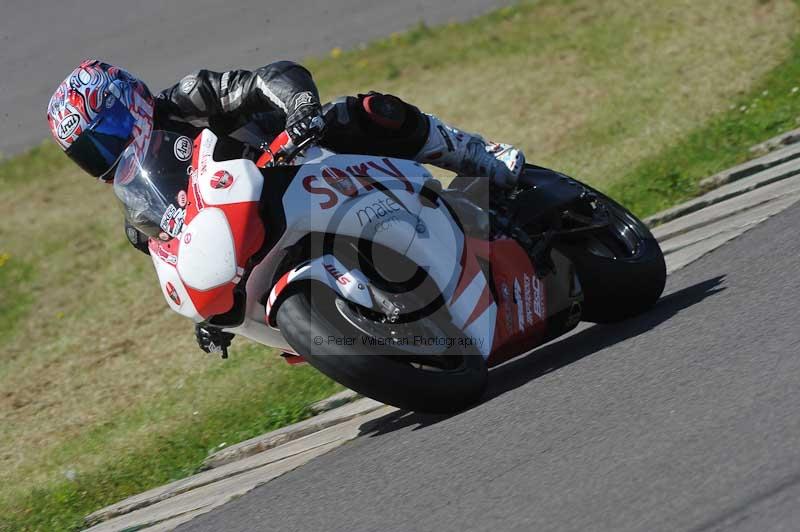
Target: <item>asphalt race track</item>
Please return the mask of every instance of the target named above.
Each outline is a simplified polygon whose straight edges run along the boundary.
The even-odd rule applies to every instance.
[[[159,90],[196,69],[254,68],[279,59],[301,60],[311,55],[325,54],[334,47],[348,48],[408,27],[422,20],[429,24],[468,19],[493,8],[508,4],[508,0],[295,0],[181,0],[136,2],[119,0],[85,0],[43,1],[3,0],[0,12],[0,154],[11,154],[31,146],[49,135],[45,119],[46,106],[50,96],[62,79],[85,57],[99,57],[128,69],[148,81],[153,90]]]
[[[491,373],[490,399],[470,411],[448,418],[398,413],[364,430],[366,435],[179,528],[183,531],[458,531],[516,530],[701,531],[797,530],[800,524],[800,345],[797,317],[800,206],[795,206],[668,278],[667,295],[648,315],[617,325],[588,327],[521,360],[511,362]]]

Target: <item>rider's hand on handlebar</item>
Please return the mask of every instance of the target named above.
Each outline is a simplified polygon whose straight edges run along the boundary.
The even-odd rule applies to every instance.
[[[287,121],[286,129],[291,141],[295,146],[299,146],[311,139],[318,139],[321,137],[325,124],[321,106],[318,104],[310,104],[297,109],[288,116]]]
[[[195,327],[195,334],[199,347],[205,352],[210,354],[217,353],[223,358],[228,358],[227,348],[231,345],[231,341],[235,336],[234,334],[225,332],[220,329],[213,327],[205,327],[198,324]]]
[[[286,130],[275,138],[269,145],[265,143],[260,147],[265,151],[256,162],[258,167],[265,168],[276,165],[285,164],[293,158],[298,152],[321,138],[325,128],[325,121],[321,106],[317,104],[309,104],[294,111],[287,120]]]

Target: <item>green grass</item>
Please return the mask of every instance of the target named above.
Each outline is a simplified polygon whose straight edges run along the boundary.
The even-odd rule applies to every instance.
[[[800,126],[800,39],[794,43],[792,55],[778,67],[774,69],[753,89],[730,105],[730,110],[714,117],[707,125],[697,128],[655,156],[645,159],[629,173],[605,187],[607,192],[640,215],[645,216],[667,208],[700,193],[699,180],[754,157],[749,148],[760,142],[786,131]]]
[[[32,179],[37,180],[47,176],[57,176],[72,164],[63,152],[51,142],[48,141],[31,149],[25,153],[12,158],[0,159],[0,186],[7,187],[14,184],[23,183]]]
[[[235,358],[185,383],[180,392],[165,393],[155,401],[144,401],[121,418],[110,420],[63,444],[52,451],[62,459],[78,461],[83,453],[100,452],[105,459],[92,468],[84,471],[66,466],[60,480],[32,490],[16,502],[17,507],[14,513],[0,518],[0,528],[11,530],[67,530],[80,528],[84,516],[104,505],[110,504],[124,497],[193,474],[208,454],[225,446],[304,419],[311,415],[308,405],[337,391],[339,387],[327,379],[322,379],[311,367],[291,368],[285,365],[272,367],[269,375],[263,375],[264,349],[253,346],[237,350]],[[167,405],[178,403],[177,396],[204,393],[208,390],[225,393],[203,411],[189,411],[182,407],[171,408]],[[243,370],[255,379],[262,378],[269,387],[251,383],[242,383],[244,389],[232,395],[225,385],[226,378]],[[115,442],[127,440],[130,433],[149,440],[144,447],[126,452],[124,446],[111,457],[103,450],[107,445],[115,446]],[[152,436],[145,430],[148,426],[162,422],[165,417],[179,418],[177,424],[169,431]]]
[[[229,362],[202,355],[194,344],[190,324],[167,309],[148,260],[126,244],[109,190],[75,168],[52,142],[0,163],[0,213],[0,320],[0,436],[6,444],[0,456],[0,527],[13,530],[64,530],[79,526],[81,517],[104,505],[194,471],[210,450],[308,416],[307,405],[339,388],[309,368],[290,368],[270,351],[237,339]],[[377,90],[393,93],[462,127],[523,146],[531,161],[562,170],[610,192],[640,214],[648,214],[697,193],[697,180],[746,158],[751,145],[795,126],[800,110],[800,94],[791,91],[800,81],[800,37],[797,33],[798,2],[791,0],[710,0],[700,3],[687,0],[542,0],[500,10],[466,23],[433,28],[421,25],[359,49],[307,61],[325,97]]]
[[[33,265],[25,262],[4,252],[0,248],[0,302],[4,302],[0,308],[0,338],[9,337],[15,332],[17,323],[27,315],[32,302],[32,297],[23,290],[25,285],[34,275]]]

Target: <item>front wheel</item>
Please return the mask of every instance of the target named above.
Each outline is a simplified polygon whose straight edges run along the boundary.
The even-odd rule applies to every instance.
[[[419,338],[428,338],[427,343],[411,338],[406,344],[401,338],[409,338],[408,331],[392,331],[393,325],[379,323],[322,285],[308,283],[286,297],[277,312],[277,322],[284,337],[296,352],[314,367],[337,382],[364,395],[385,403],[405,409],[423,412],[448,413],[461,410],[477,402],[485,390],[488,376],[485,361],[476,348],[459,341],[460,335],[454,334],[448,320],[435,314],[421,318],[413,325],[420,333]],[[394,342],[387,342],[389,337],[401,339]]]
[[[606,210],[608,227],[576,241],[564,243],[558,246],[575,264],[584,291],[583,319],[590,322],[609,323],[620,321],[640,314],[652,307],[662,294],[666,279],[666,266],[661,248],[645,224],[616,201],[579,182],[595,196],[595,208]]]

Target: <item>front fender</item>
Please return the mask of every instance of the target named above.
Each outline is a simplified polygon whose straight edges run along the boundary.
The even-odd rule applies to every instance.
[[[274,328],[277,324],[276,319],[277,311],[283,299],[288,292],[287,287],[302,281],[317,281],[324,284],[343,298],[354,303],[367,308],[374,308],[374,302],[368,287],[369,282],[362,272],[356,269],[349,270],[334,256],[328,254],[302,263],[284,274],[273,287],[269,295],[266,306],[266,322]]]

